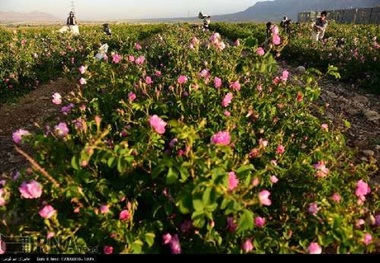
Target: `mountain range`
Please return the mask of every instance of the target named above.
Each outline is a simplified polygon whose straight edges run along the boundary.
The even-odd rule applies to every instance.
[[[48,13],[42,12],[32,12],[28,13],[8,12],[0,11],[0,23],[23,23],[23,22],[27,23],[32,22],[43,23],[56,22],[62,20],[62,19],[56,17]]]
[[[283,16],[286,16],[294,21],[297,20],[298,13],[308,11],[338,10],[343,9],[360,8],[380,6],[380,0],[275,0],[271,1],[261,1],[241,12],[223,15],[217,15],[212,18],[215,21],[251,21],[262,22],[276,20],[281,20]]]
[[[308,11],[336,10],[343,9],[374,7],[380,6],[380,0],[269,0],[267,1],[260,1],[243,11],[235,13],[220,15],[213,15],[211,12],[212,21],[229,22],[246,22],[250,21],[255,22],[263,22],[281,20],[284,15],[296,22],[298,13]],[[3,23],[55,23],[57,22],[62,23],[62,19],[56,17],[50,14],[42,12],[21,13],[13,12],[6,12],[0,11],[0,24]],[[183,18],[147,19],[134,20],[137,22],[178,22],[195,21],[200,20],[196,17],[185,17]],[[133,21],[125,19],[131,23]]]

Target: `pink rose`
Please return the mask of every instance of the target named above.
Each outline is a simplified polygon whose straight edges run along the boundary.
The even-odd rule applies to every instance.
[[[57,105],[61,104],[62,102],[62,96],[58,93],[54,93],[52,96],[52,102]]]
[[[119,215],[119,219],[123,221],[131,219],[130,218],[130,214],[128,210],[122,210]]]
[[[28,183],[24,182],[23,182],[19,188],[20,193],[23,198],[30,199],[39,198],[42,194],[42,189],[41,185],[37,182],[33,180]]]
[[[266,222],[265,218],[259,216],[255,218],[255,224],[256,226],[261,228],[262,227],[265,225],[265,220]]]
[[[187,82],[187,80],[188,80],[186,76],[182,75],[178,77],[177,81],[179,84],[183,84]]]
[[[21,129],[18,130],[12,134],[12,138],[13,140],[16,144],[20,144],[22,140],[22,137],[25,136],[30,135],[29,131]]]
[[[112,246],[106,245],[103,250],[104,254],[113,254],[113,252],[114,248]]]
[[[154,115],[150,117],[149,122],[151,127],[159,134],[164,134],[165,132],[165,127],[167,124],[166,122],[161,119],[161,118],[156,115]]]
[[[231,102],[233,98],[233,95],[230,91],[229,94],[228,92],[222,101],[222,105],[223,107],[227,107]]]
[[[222,85],[222,80],[220,78],[216,77],[214,79],[214,87],[216,88],[220,88]]]
[[[259,191],[258,198],[259,196],[259,201],[261,205],[270,206],[271,204],[271,200],[269,199],[269,195],[271,194],[268,190],[264,190],[260,192]]]
[[[52,217],[57,211],[50,205],[45,205],[39,212],[40,216],[46,219],[48,219]]]
[[[256,54],[260,56],[263,56],[265,53],[264,49],[262,47],[258,47],[256,51]]]
[[[103,214],[110,212],[109,211],[109,206],[107,205],[101,205],[100,208],[100,213]]]
[[[229,145],[230,143],[231,137],[229,133],[230,132],[225,131],[221,131],[215,134],[211,137],[211,142],[218,145]]]
[[[244,241],[242,245],[242,250],[246,253],[247,253],[253,250],[253,245],[251,239],[248,239]]]
[[[310,254],[320,254],[322,253],[322,249],[319,245],[319,244],[315,242],[311,242],[308,248],[309,255]]]
[[[231,191],[235,189],[238,185],[239,184],[239,180],[236,176],[235,172],[229,172],[228,183],[228,190]]]

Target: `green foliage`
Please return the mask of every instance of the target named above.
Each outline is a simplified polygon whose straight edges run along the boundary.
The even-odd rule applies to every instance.
[[[6,202],[0,209],[3,213],[2,235],[29,235],[38,238],[54,233],[56,240],[73,240],[72,253],[80,253],[82,248],[98,247],[101,254],[111,247],[115,253],[177,253],[180,246],[182,253],[308,253],[310,243],[318,243],[324,253],[366,253],[377,252],[378,232],[373,217],[380,212],[377,192],[373,190],[369,193],[363,184],[369,183],[369,173],[377,168],[374,164],[352,164],[353,154],[346,146],[343,135],[328,123],[324,124],[312,114],[313,104],[320,94],[317,80],[310,72],[298,77],[298,81],[287,80],[277,69],[276,61],[270,53],[261,56],[256,53],[258,45],[231,45],[223,36],[174,25],[143,30],[150,41],[141,41],[135,27],[115,27],[116,36],[108,41],[111,47],[105,60],[95,60],[93,50],[102,36],[95,32],[83,30],[79,38],[82,46],[75,63],[64,68],[68,78],[86,80],[86,84],[78,84],[77,89],[63,101],[74,105],[70,113],[58,121],[68,124],[67,132],[57,126],[22,137],[21,149],[26,145],[33,148],[33,170],[20,171],[21,175],[16,179],[7,178],[0,196]],[[21,198],[19,186],[34,179],[42,185],[42,195],[35,198]],[[53,253],[62,252],[58,246],[39,244],[32,250]],[[45,219],[38,213],[45,205],[50,205],[57,211],[52,217]],[[338,76],[336,68],[331,66],[328,73]],[[363,241],[367,234],[374,238],[367,244]],[[85,72],[79,72],[78,66],[84,66]],[[135,46],[137,42],[142,44],[141,50]],[[246,243],[254,245],[251,251]]]
[[[380,35],[379,27],[375,25],[341,24],[330,22],[323,41],[316,42],[311,39],[311,27],[309,23],[302,23],[291,36],[288,46],[285,47],[282,53],[282,57],[294,65],[305,65],[316,68],[324,72],[328,70],[329,65],[333,65],[338,68],[341,80],[356,84],[358,87],[367,89],[372,92],[376,93],[380,92],[378,84],[380,68],[379,57],[379,51],[380,47],[378,39]],[[344,39],[341,45],[338,45],[338,40]]]

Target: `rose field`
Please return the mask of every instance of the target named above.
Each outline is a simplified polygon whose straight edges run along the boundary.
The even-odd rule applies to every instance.
[[[79,36],[57,33],[54,26],[0,27],[0,104],[14,103],[49,81],[64,77],[71,85],[71,91],[66,97],[54,91],[49,102],[61,110],[60,116],[30,130],[21,126],[10,134],[15,148],[28,164],[27,168],[0,175],[0,233],[8,237],[27,237],[32,240],[28,252],[59,254],[68,253],[139,254],[367,254],[380,252],[380,209],[379,186],[370,179],[379,171],[377,162],[358,162],[354,157],[354,151],[347,146],[343,128],[323,117],[325,108],[314,103],[321,95],[320,79],[329,78],[352,84],[359,88],[379,95],[380,69],[380,27],[373,25],[347,25],[329,24],[324,42],[310,40],[311,28],[308,24],[295,25],[289,36],[280,30],[278,37],[284,45],[269,49],[261,44],[265,41],[265,23],[211,23],[209,32],[187,23],[179,24],[111,24],[113,36],[105,35],[97,25],[81,25]],[[305,69],[297,74],[291,74],[290,67],[299,68]],[[7,249],[0,239],[0,253],[6,253]],[[286,61],[289,68],[279,67],[279,60]]]

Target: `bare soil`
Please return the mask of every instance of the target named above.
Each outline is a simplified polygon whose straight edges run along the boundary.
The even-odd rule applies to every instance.
[[[43,126],[50,121],[58,120],[62,114],[60,113],[61,107],[52,103],[52,95],[56,92],[60,93],[63,97],[76,87],[66,79],[61,78],[42,85],[21,99],[16,103],[1,105],[0,108],[0,174],[16,171],[27,166],[28,162],[15,150],[12,138],[12,133],[19,129],[24,129],[30,131],[32,131],[37,128]]]

